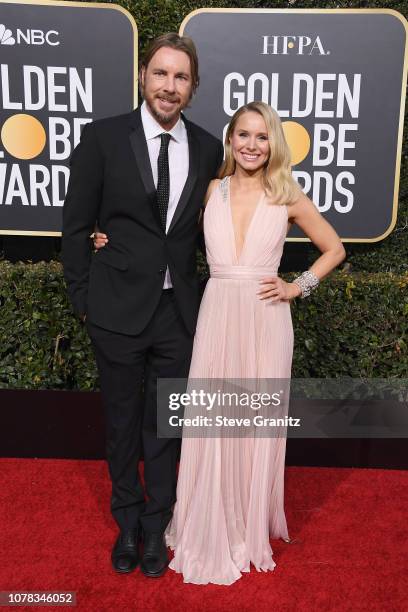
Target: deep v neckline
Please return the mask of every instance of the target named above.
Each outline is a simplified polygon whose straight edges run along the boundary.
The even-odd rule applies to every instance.
[[[235,258],[237,265],[238,265],[240,261],[245,250],[246,245],[248,236],[250,232],[256,216],[257,212],[264,197],[264,193],[263,192],[258,200],[253,212],[246,231],[242,244],[242,247],[238,255],[237,245],[236,234],[233,218],[231,202],[231,197],[230,182],[231,176],[228,176],[227,185],[227,204],[229,212],[231,230],[232,232],[232,239],[234,248]]]

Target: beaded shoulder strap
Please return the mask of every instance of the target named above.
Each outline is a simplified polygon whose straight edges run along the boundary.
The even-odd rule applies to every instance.
[[[226,202],[228,197],[228,190],[229,186],[228,182],[230,177],[226,176],[220,181],[219,188],[220,189],[223,201]]]

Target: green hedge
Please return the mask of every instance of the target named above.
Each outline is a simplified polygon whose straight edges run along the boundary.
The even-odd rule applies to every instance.
[[[316,292],[306,300],[297,300],[293,303],[292,314],[295,333],[295,349],[293,367],[293,377],[406,377],[408,369],[407,335],[408,321],[408,275],[379,274],[363,275],[336,272],[323,282]],[[34,264],[0,262],[0,388],[91,390],[97,388],[96,369],[89,340],[84,327],[73,315],[66,297],[65,287],[60,264],[55,262]]]

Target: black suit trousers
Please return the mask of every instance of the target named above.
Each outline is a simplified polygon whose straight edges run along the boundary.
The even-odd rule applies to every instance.
[[[87,327],[95,352],[105,413],[106,435],[106,453],[112,485],[111,511],[120,529],[134,528],[139,522],[145,531],[154,532],[164,531],[172,515],[172,509],[176,499],[176,465],[179,440],[157,438],[157,378],[187,378],[190,365],[193,337],[187,330],[180,315],[172,290],[164,290],[158,306],[146,328],[139,335],[126,335],[104,329],[87,320]],[[138,465],[142,449],[144,457],[144,489],[138,471]]]

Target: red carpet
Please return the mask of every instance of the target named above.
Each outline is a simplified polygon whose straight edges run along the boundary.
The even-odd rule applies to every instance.
[[[312,468],[286,468],[286,510],[290,535],[299,541],[293,544],[271,541],[277,566],[274,572],[264,573],[250,572],[230,587],[185,585],[181,577],[169,570],[161,580],[146,579],[139,570],[129,575],[116,575],[110,568],[110,550],[116,536],[116,528],[108,511],[110,488],[106,464],[98,461],[1,459],[0,464],[1,474],[0,539],[1,555],[0,590],[77,591],[77,610],[89,612],[155,610],[222,610],[259,612],[264,610],[289,611],[400,611],[408,609],[407,556],[407,520],[408,498],[407,473],[393,470]],[[19,610],[54,609],[49,607],[24,608]]]

